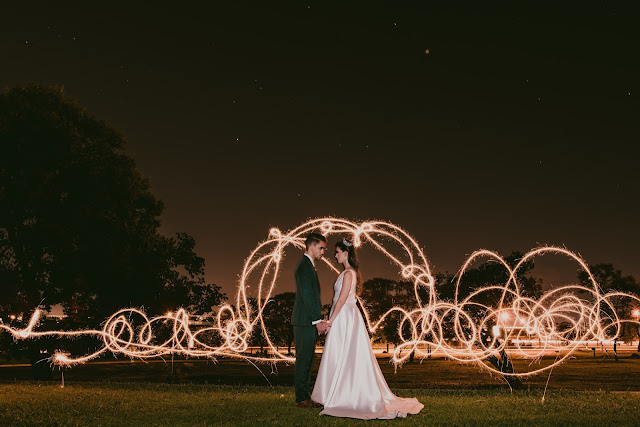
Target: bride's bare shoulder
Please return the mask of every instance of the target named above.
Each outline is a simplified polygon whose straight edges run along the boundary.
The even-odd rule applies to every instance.
[[[345,278],[346,280],[348,275],[348,278],[355,277],[356,273],[354,269],[350,268],[346,269],[345,268],[344,273]]]

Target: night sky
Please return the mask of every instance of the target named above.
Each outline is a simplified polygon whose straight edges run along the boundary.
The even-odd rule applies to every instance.
[[[589,264],[609,262],[640,279],[640,188],[638,175],[640,39],[634,12],[620,7],[561,9],[520,7],[490,10],[483,4],[475,8],[391,7],[378,2],[233,2],[205,6],[117,5],[112,2],[79,2],[64,7],[30,2],[22,6],[4,6],[0,28],[0,85],[11,88],[32,82],[63,85],[67,93],[125,135],[140,171],[151,177],[155,194],[166,203],[162,232],[186,232],[196,237],[198,253],[206,259],[206,280],[219,284],[232,297],[244,259],[273,226],[287,231],[310,218],[329,215],[357,220],[376,219],[394,222],[417,238],[435,270],[456,272],[471,252],[482,247],[507,254],[514,250],[527,251],[542,244],[562,245],[581,254]],[[576,266],[561,259],[541,263],[539,273],[547,283],[573,279]],[[391,273],[376,262],[364,263],[364,277]],[[288,290],[292,278],[283,276],[282,290]],[[573,277],[562,276],[569,265]]]

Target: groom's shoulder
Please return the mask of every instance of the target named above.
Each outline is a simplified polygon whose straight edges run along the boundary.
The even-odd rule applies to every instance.
[[[309,259],[306,255],[303,255],[301,259],[299,261],[297,265],[296,269],[300,269],[303,268],[308,265],[311,265],[311,263]]]

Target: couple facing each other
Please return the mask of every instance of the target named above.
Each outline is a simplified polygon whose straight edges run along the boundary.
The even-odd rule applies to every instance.
[[[314,263],[322,258],[326,249],[326,238],[322,234],[312,233],[307,236],[305,243],[306,250],[295,271],[296,293],[292,317],[296,355],[294,374],[296,405],[303,408],[324,408],[319,414],[364,419],[387,419],[419,413],[424,406],[414,398],[399,398],[390,391],[371,347],[369,334],[356,303],[356,290],[360,283],[359,267],[355,248],[349,240],[344,239],[336,243],[335,259],[343,268],[334,285],[334,294],[329,320],[323,320],[321,312],[320,286]],[[316,337],[318,333],[327,333],[321,361],[313,391],[310,391],[311,372],[315,353]]]

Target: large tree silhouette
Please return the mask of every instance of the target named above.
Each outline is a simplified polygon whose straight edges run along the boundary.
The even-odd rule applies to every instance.
[[[134,160],[125,152],[125,138],[102,121],[95,118],[59,87],[43,87],[32,85],[25,88],[15,88],[0,92],[0,140],[2,144],[0,164],[0,287],[3,296],[0,302],[0,317],[7,318],[11,313],[26,320],[35,307],[47,308],[59,303],[78,325],[97,325],[112,311],[129,306],[144,306],[152,315],[181,305],[202,312],[226,299],[219,287],[204,282],[204,260],[195,253],[195,240],[183,232],[169,238],[158,233],[163,205],[152,193],[150,180],[137,171]]]
[[[507,269],[500,263],[491,260],[473,268],[467,269],[460,280],[460,286],[458,290],[458,300],[463,299],[476,290],[488,286],[503,286],[507,284],[509,277]],[[521,265],[517,273],[517,277],[520,291],[523,296],[537,298],[542,294],[542,280],[533,276],[531,272],[535,266],[534,260],[530,259]],[[437,283],[437,288],[440,298],[448,300],[453,300],[455,293],[456,277],[452,275],[444,275]],[[502,295],[500,290],[493,292],[484,292],[476,297],[475,301],[491,306],[496,306]],[[518,251],[514,251],[503,259],[513,269],[525,254]]]
[[[622,271],[615,268],[613,264],[609,263],[603,263],[590,266],[590,270],[594,278],[603,292],[621,292],[640,295],[640,285],[634,277],[630,275],[623,275]],[[610,299],[617,317],[622,320],[622,328],[620,332],[620,338],[625,341],[630,342],[637,337],[640,340],[640,328],[637,323],[628,323],[627,320],[634,319],[633,312],[639,308],[633,300],[623,297],[615,297]],[[586,272],[582,270],[578,272],[578,278],[581,284],[587,287],[591,287],[592,285]],[[600,307],[613,318],[613,314],[607,305],[604,304]],[[638,351],[640,351],[640,342],[639,340]]]
[[[418,307],[414,292],[414,287],[413,283],[402,281],[398,281],[382,278],[373,278],[363,283],[362,291],[360,297],[361,302],[366,309],[372,322],[376,322],[389,310],[394,307],[400,307],[406,310],[412,310]],[[389,314],[379,328],[374,333],[373,335],[387,343],[387,352],[389,343],[396,345],[401,342],[401,338],[399,334],[399,328],[403,315],[397,311]],[[409,330],[404,332],[408,334]]]
[[[291,319],[295,297],[295,292],[285,292],[274,296],[267,304],[264,311],[264,320],[271,339],[277,346],[286,346],[289,355],[291,352],[291,347],[294,341],[293,328],[291,324]]]

